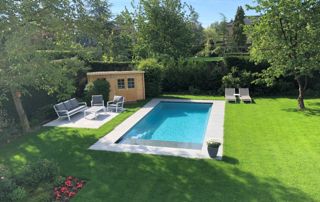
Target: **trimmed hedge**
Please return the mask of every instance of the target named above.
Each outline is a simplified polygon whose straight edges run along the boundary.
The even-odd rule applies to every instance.
[[[200,94],[200,91],[212,94],[217,94],[221,92],[222,80],[223,75],[227,73],[224,65],[220,62],[196,61],[179,60],[179,61],[170,60],[164,62],[163,76],[162,87],[165,92],[185,92],[189,91],[192,93],[196,92]]]
[[[260,72],[263,70],[268,68],[269,66],[270,65],[266,62],[260,63],[261,64],[256,64],[250,60],[249,56],[239,56],[241,57],[235,56],[227,56],[229,57],[225,57],[224,60],[226,66],[230,71],[232,67],[238,67],[239,71],[246,70],[252,72]]]
[[[87,64],[91,67],[89,71],[89,72],[104,71],[129,71],[134,69],[134,63],[132,62],[109,62],[95,61],[91,61]]]
[[[159,95],[160,95],[162,88],[161,90],[162,71],[163,67],[157,60],[153,58],[148,58],[150,59],[141,60],[137,67],[137,69],[145,72],[145,85],[146,97],[155,97]]]

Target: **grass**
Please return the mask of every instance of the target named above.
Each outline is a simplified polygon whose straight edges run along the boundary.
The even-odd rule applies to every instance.
[[[86,150],[87,148],[137,110],[144,103],[139,103],[129,106],[129,109],[98,130],[49,128],[43,129],[36,134],[26,136],[0,149],[0,162],[10,166],[13,170],[18,171],[21,165],[39,158],[45,158],[58,161],[64,175],[72,175],[89,180],[87,184],[73,201],[217,201],[320,201],[320,194],[318,190],[320,182],[319,170],[320,152],[320,99],[307,99],[306,103],[309,109],[304,112],[296,111],[296,100],[285,98],[262,98],[255,100],[256,104],[226,104],[225,133],[225,161],[187,159],[175,157],[93,151]],[[217,97],[176,95],[177,97],[196,99],[212,99]],[[171,97],[175,97],[175,95],[165,95]]]

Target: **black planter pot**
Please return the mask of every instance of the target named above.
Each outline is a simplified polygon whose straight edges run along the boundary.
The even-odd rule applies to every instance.
[[[212,158],[218,157],[217,156],[217,152],[218,154],[219,147],[215,148],[210,147],[206,148],[208,149],[209,156]]]

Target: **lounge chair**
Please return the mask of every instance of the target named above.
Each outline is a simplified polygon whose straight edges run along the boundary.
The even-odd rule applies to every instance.
[[[103,97],[102,95],[92,95],[91,106],[104,106],[104,102]]]
[[[233,101],[231,102],[236,102],[237,98],[236,100],[235,92],[235,88],[225,88],[225,98],[228,102]]]
[[[252,104],[252,98],[250,97],[249,90],[248,88],[239,88],[240,99],[244,102],[251,102]]]
[[[78,102],[76,98],[74,98],[64,102],[54,105],[54,109],[59,119],[62,118],[67,117],[69,121],[71,120],[71,116],[78,113],[83,111],[87,109],[87,104],[84,102]]]
[[[115,109],[116,112],[118,112],[118,110],[121,110],[122,112],[123,108],[123,107],[125,99],[123,96],[114,96],[113,101],[108,101],[107,104],[107,111],[112,110],[110,109]]]

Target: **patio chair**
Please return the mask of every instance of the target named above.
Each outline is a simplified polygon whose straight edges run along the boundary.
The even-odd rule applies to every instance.
[[[244,102],[251,102],[252,104],[252,98],[250,97],[249,90],[248,88],[239,88],[240,99]]]
[[[235,92],[235,88],[225,88],[225,98],[228,102],[233,101],[231,102],[236,102],[237,98],[236,100]]]
[[[111,109],[115,109],[116,112],[118,112],[118,110],[121,110],[122,112],[123,108],[123,107],[125,99],[123,96],[114,96],[113,100],[112,101],[108,101],[107,104],[107,111],[109,111]]]
[[[91,106],[104,106],[104,102],[103,97],[102,95],[92,95]]]

